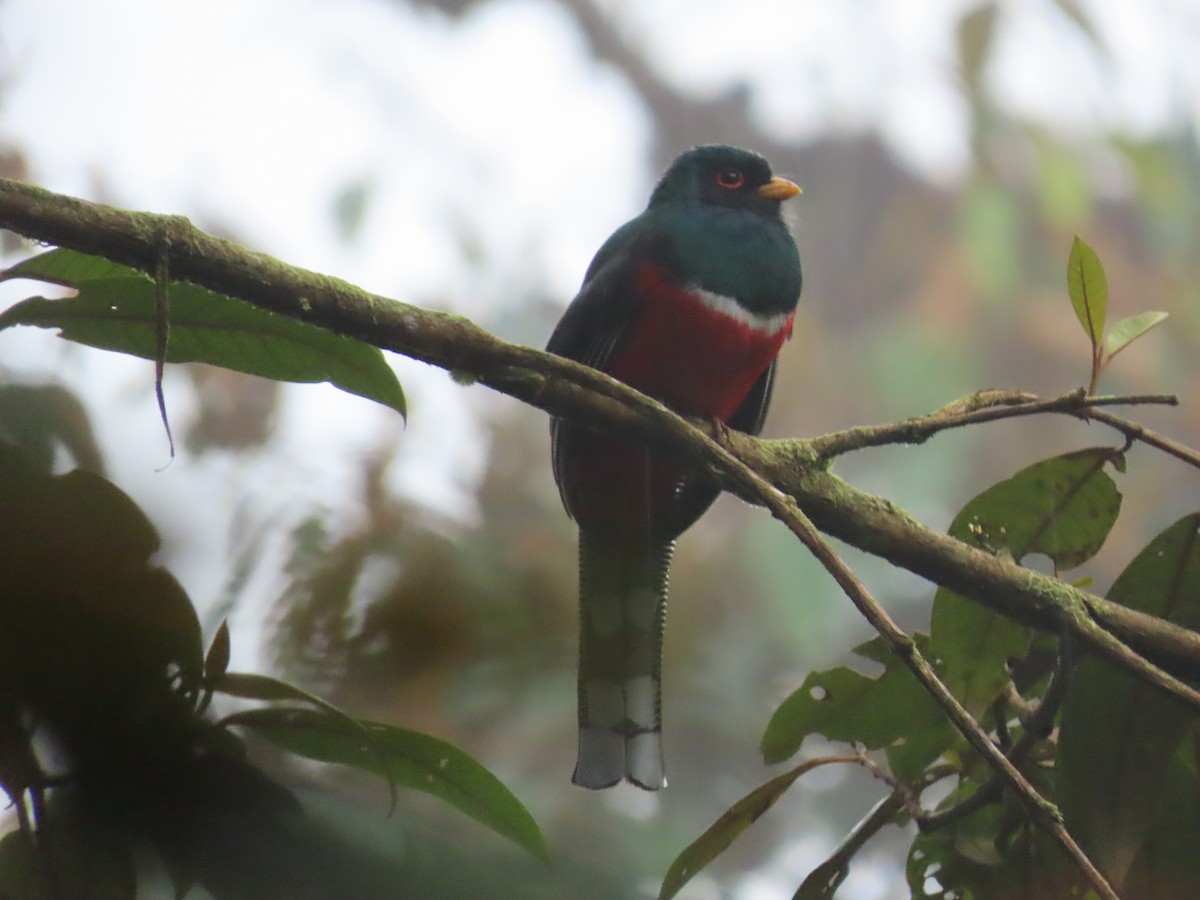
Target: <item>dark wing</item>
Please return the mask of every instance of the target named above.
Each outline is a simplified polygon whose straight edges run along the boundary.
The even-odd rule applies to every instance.
[[[720,487],[711,479],[704,476],[689,476],[682,479],[677,489],[673,513],[669,526],[672,539],[690,527],[708,508],[720,493]],[[744,400],[725,423],[731,428],[753,435],[759,434],[763,426],[772,394],[776,364],[774,359],[754,384]]]
[[[773,386],[775,378],[776,360],[771,363],[754,384],[744,400],[731,416],[726,424],[731,428],[755,436],[760,433],[764,424],[773,391]]]
[[[603,370],[614,349],[627,334],[636,317],[637,299],[633,284],[633,261],[629,252],[631,241],[621,240],[625,229],[621,229],[603,246],[590,266],[583,287],[568,307],[551,336],[546,348],[548,352]],[[555,479],[567,511],[572,513],[564,489],[564,461],[569,457],[569,446],[581,427],[554,416],[550,422],[552,458]]]
[[[603,269],[587,282],[568,307],[552,334],[546,347],[546,351],[602,370],[614,347],[627,330],[633,317],[635,297],[631,288],[631,279],[627,268],[617,260],[612,265]]]
[[[570,304],[550,337],[546,351],[601,369],[613,348],[632,322],[636,302],[632,289],[635,245],[641,242],[640,235],[646,231],[640,217],[619,228],[602,246],[589,265],[580,291]]]

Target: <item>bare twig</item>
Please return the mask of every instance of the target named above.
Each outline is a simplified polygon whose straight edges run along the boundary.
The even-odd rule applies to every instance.
[[[1200,469],[1200,452],[1125,418],[1099,410],[1089,412],[1088,417],[1109,426],[1125,435],[1128,439],[1138,441],[1160,450],[1182,461],[1195,468]]]
[[[921,444],[936,434],[951,429],[1004,419],[1048,413],[1068,414],[1080,418],[1102,421],[1127,434],[1126,429],[1109,420],[1125,421],[1098,411],[1097,407],[1117,405],[1178,405],[1178,399],[1173,395],[1092,396],[1080,389],[1054,398],[1045,399],[1027,392],[999,389],[977,392],[955,401],[929,414],[894,423],[848,429],[811,439],[812,448],[820,459],[827,460],[855,450],[893,444]],[[1138,439],[1154,433],[1141,428]],[[1200,462],[1200,456],[1192,452]]]

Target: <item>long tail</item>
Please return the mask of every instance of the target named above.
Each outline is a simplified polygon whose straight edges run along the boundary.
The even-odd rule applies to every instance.
[[[624,779],[650,791],[666,785],[661,744],[661,650],[667,598],[668,571],[674,544],[631,540],[629,534],[616,537],[580,530],[580,656],[578,682],[579,747],[573,783],[589,789],[607,788]]]

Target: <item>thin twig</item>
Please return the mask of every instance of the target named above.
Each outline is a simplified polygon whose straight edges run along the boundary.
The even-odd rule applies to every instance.
[[[1027,392],[998,389],[977,392],[955,401],[929,414],[910,418],[901,422],[853,428],[812,438],[812,447],[820,459],[826,461],[852,451],[873,447],[897,444],[918,444],[943,431],[991,421],[1048,413],[1066,414],[1085,419],[1093,418],[1111,424],[1108,420],[1116,418],[1099,411],[1097,407],[1117,405],[1178,405],[1178,398],[1172,395],[1089,396],[1081,389],[1053,398],[1044,399]]]
[[[1162,451],[1182,461],[1195,468],[1200,469],[1200,452],[1132,421],[1116,415],[1099,410],[1090,411],[1088,417],[1104,424],[1122,433],[1129,439],[1139,441]]]

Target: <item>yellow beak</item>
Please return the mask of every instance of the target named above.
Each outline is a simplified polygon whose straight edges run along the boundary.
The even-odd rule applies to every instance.
[[[801,188],[790,180],[780,177],[773,177],[769,182],[761,186],[757,191],[759,195],[772,200],[783,201],[802,193]]]

